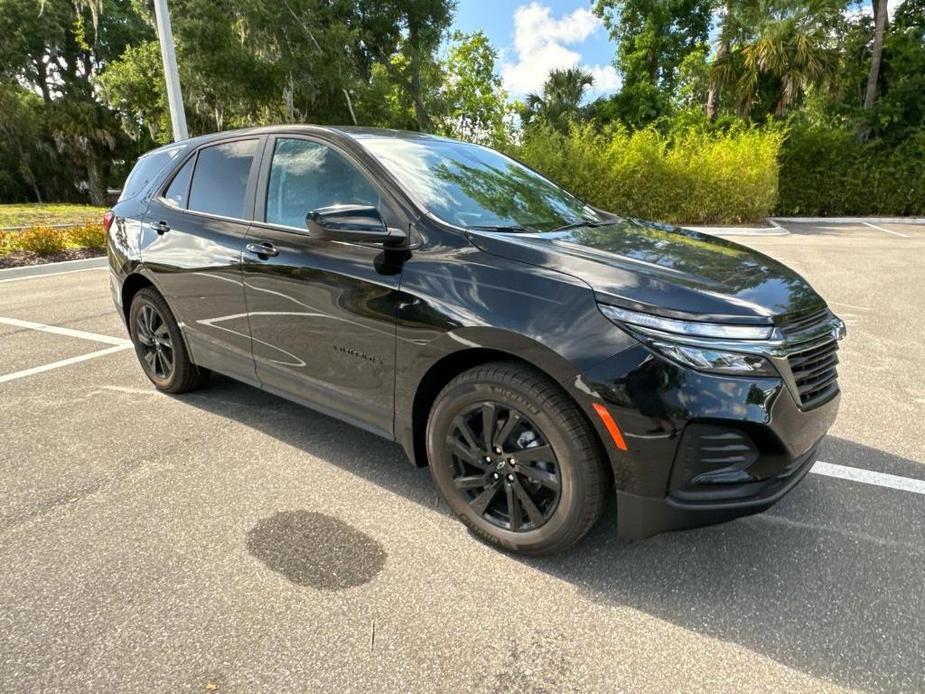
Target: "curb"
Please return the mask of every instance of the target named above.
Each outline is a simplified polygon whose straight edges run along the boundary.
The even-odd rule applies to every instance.
[[[789,235],[790,231],[780,224],[790,223],[797,224],[811,224],[820,226],[829,225],[843,225],[872,226],[876,228],[878,224],[908,225],[925,225],[925,217],[769,217],[765,219],[770,226],[754,227],[686,226],[681,227],[704,233],[719,236],[782,236]],[[899,236],[906,236],[904,234],[886,229],[881,230]]]
[[[925,217],[771,217],[767,220],[772,223],[778,222],[791,223],[820,224],[900,224],[925,225]]]
[[[68,229],[97,223],[92,221],[88,221],[86,222],[73,222],[53,224],[33,224],[20,226],[0,227],[0,232],[16,232],[39,227],[45,227],[55,229]]]
[[[789,231],[775,224],[773,226],[765,227],[705,227],[685,226],[681,228],[690,229],[702,233],[718,236],[729,236],[733,235],[750,236],[781,236],[790,235]]]

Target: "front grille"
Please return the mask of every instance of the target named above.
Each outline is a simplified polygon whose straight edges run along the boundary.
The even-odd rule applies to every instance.
[[[804,351],[789,355],[789,364],[799,395],[801,404],[805,407],[810,406],[825,399],[838,390],[836,365],[838,364],[838,342],[834,340]]]
[[[807,338],[818,330],[819,326],[832,320],[833,316],[827,308],[800,318],[795,318],[788,320],[781,326],[781,330],[785,338],[790,343],[798,343]]]
[[[826,400],[838,390],[836,365],[838,364],[838,320],[827,308],[797,317],[791,317],[779,326],[787,346],[789,366],[801,405],[805,409]]]

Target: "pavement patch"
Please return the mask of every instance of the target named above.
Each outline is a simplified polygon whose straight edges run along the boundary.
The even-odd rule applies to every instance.
[[[261,521],[248,532],[247,550],[268,567],[298,585],[329,591],[336,591],[365,584],[382,570],[387,555],[379,542],[335,517],[315,512],[297,510],[280,512]]]

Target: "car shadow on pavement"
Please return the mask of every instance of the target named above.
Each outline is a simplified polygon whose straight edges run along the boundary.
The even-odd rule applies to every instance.
[[[925,685],[925,506],[919,495],[810,474],[787,498],[768,512],[717,526],[666,534],[636,542],[617,540],[614,505],[585,539],[568,553],[542,559],[514,559],[576,585],[587,598],[602,604],[634,608],[692,631],[743,646],[785,665],[836,684],[867,689],[921,690]],[[397,445],[351,426],[220,376],[209,389],[179,398],[184,403],[235,420],[433,510],[446,514],[426,471],[414,468]],[[867,461],[869,469],[912,469],[917,463],[845,440],[834,439],[823,448],[823,459],[838,463],[824,451],[838,451],[854,462]]]

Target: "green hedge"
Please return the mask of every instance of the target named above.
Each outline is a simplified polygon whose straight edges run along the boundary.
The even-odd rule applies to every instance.
[[[917,131],[895,144],[889,144],[879,139],[861,144],[853,131],[806,127],[792,129],[783,145],[781,153],[780,196],[777,213],[784,216],[848,216],[881,215],[892,216],[925,216],[925,131]]]
[[[590,203],[619,214],[675,223],[700,224],[742,223],[760,220],[773,212],[778,192],[778,156],[783,134],[777,129],[742,129],[713,133],[696,130],[667,135],[651,129],[630,132],[620,126],[598,132],[591,125],[573,126],[567,136],[549,129],[529,129],[514,154],[526,163]]]

